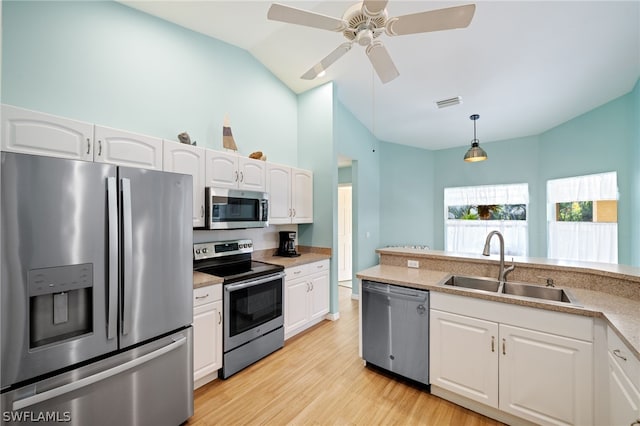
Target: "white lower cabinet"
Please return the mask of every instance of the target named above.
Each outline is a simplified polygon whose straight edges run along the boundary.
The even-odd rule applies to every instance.
[[[609,402],[608,420],[607,424],[613,426],[619,426],[640,425],[640,362],[615,333],[612,329],[608,328],[607,332],[608,354]]]
[[[194,290],[193,349],[194,388],[197,388],[216,378],[218,369],[222,367],[222,285],[217,284],[199,288]]]
[[[321,261],[286,269],[284,304],[285,302],[284,322],[285,340],[320,322],[329,311],[329,274],[330,260]]]
[[[433,389],[437,387],[517,417],[542,425],[592,425],[594,421],[593,358],[592,322],[590,318],[567,314],[474,299],[471,303],[463,296],[444,295],[444,303],[440,306],[441,295],[432,292],[430,322],[430,381]],[[553,326],[558,322],[562,323],[559,328]],[[576,336],[570,330],[575,326]],[[469,312],[472,316],[460,314]]]

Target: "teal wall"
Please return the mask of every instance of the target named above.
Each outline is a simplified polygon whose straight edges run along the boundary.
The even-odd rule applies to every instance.
[[[298,95],[298,165],[302,168],[313,171],[314,204],[314,219],[313,224],[298,225],[298,240],[301,245],[315,246],[332,248],[332,252],[336,254],[337,244],[337,233],[333,231],[337,226],[337,195],[338,177],[334,147],[333,129],[334,113],[334,83],[328,83]],[[330,281],[330,311],[334,313],[338,312],[337,261],[331,262]]]
[[[433,184],[435,175],[434,160],[434,152],[422,149],[394,144],[381,142],[379,146],[380,166],[380,188],[381,196],[380,205],[381,239],[381,246],[394,245],[427,245],[434,248],[435,239],[433,234],[434,213],[434,188]]]
[[[337,154],[347,157],[352,158],[352,196],[353,234],[352,261],[354,274],[361,270],[377,264],[378,258],[375,251],[380,245],[380,204],[381,200],[380,187],[380,151],[378,147],[379,143],[376,139],[341,103],[336,102],[336,112],[334,118],[334,137]],[[357,294],[357,287],[353,286],[353,292]]]
[[[612,171],[617,171],[619,192],[618,211],[619,264],[631,264],[631,209],[634,193],[640,190],[640,185],[632,189],[631,161],[634,131],[634,123],[640,119],[633,114],[633,94],[630,93],[573,119],[540,135],[540,161],[538,167],[539,184],[543,185],[541,194],[543,203],[546,199],[546,181],[550,179]],[[546,234],[541,234],[540,255],[546,255]]]
[[[351,184],[352,182],[352,167],[350,166],[346,166],[344,167],[339,167],[338,172],[338,183],[341,184]]]
[[[435,242],[433,248],[444,250],[444,188],[449,187],[498,184],[519,183],[529,183],[530,211],[542,210],[546,216],[545,206],[538,206],[538,196],[540,189],[537,181],[538,173],[539,137],[528,137],[496,142],[487,143],[482,140],[480,135],[481,146],[486,150],[488,157],[486,161],[475,163],[465,163],[463,158],[468,146],[442,150],[434,152],[435,162],[434,198],[433,202]],[[536,235],[544,230],[544,218],[537,215],[531,214],[529,218],[530,239],[529,244],[529,256],[534,256],[538,247]],[[478,253],[482,252],[482,247],[478,247]]]
[[[31,109],[172,140],[182,131],[187,131],[198,145],[216,149],[222,149],[222,127],[224,115],[229,114],[232,130],[240,153],[245,155],[258,150],[264,151],[270,161],[293,165],[297,163],[297,96],[247,52],[220,41],[188,30],[114,2],[93,1],[69,2],[3,1],[2,102]]]
[[[640,266],[640,80],[638,80],[632,93],[633,102],[632,113],[632,120],[634,128],[634,135],[632,139],[632,151],[628,160],[631,173],[631,181],[630,188],[632,196],[630,217],[631,223],[630,237],[631,243],[631,255],[630,264]]]
[[[619,233],[619,263],[640,266],[638,258],[639,245],[632,246],[633,234],[638,235],[638,224],[631,213],[639,207],[640,173],[638,169],[638,121],[639,88],[637,84],[634,92],[625,95],[539,135],[497,142],[485,142],[481,140],[481,146],[488,152],[488,160],[480,163],[466,163],[461,160],[467,147],[435,151],[434,211],[435,248],[443,250],[444,238],[444,213],[443,191],[444,187],[506,183],[528,183],[530,195],[529,216],[529,257],[546,257],[546,182],[550,179],[611,171],[618,172],[619,202],[618,211]]]

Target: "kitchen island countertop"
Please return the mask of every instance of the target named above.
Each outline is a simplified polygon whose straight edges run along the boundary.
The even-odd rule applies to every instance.
[[[531,307],[587,316],[603,318],[616,332],[640,360],[640,301],[635,300],[599,291],[580,288],[568,287],[578,300],[580,306],[556,303],[549,303],[542,300],[506,297],[500,294],[470,290],[458,287],[444,286],[443,284],[452,274],[448,272],[431,270],[422,268],[417,269],[400,266],[381,264],[356,273],[358,278],[421,289],[436,291]]]

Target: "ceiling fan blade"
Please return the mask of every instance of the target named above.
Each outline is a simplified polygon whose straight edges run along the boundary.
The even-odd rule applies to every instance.
[[[337,18],[287,6],[282,4],[274,3],[270,7],[267,15],[268,19],[305,26],[338,32],[346,29],[347,25],[342,19]]]
[[[475,11],[475,4],[466,5],[453,7],[400,16],[390,19],[387,24],[386,29],[387,34],[393,36],[429,32],[467,27],[470,23]]]
[[[373,17],[383,12],[389,0],[364,0],[362,10],[366,16]]]
[[[379,41],[375,41],[368,46],[366,50],[367,55],[382,83],[386,83],[394,79],[400,75],[394,64],[385,46]]]
[[[312,80],[316,78],[318,74],[325,70],[350,50],[352,46],[352,42],[345,42],[339,46],[327,56],[301,76],[302,79],[308,80]]]

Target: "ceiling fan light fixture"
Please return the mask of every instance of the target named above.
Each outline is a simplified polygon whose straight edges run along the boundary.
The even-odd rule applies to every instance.
[[[474,137],[471,142],[471,146],[465,154],[464,159],[465,162],[477,162],[486,160],[488,158],[487,154],[479,145],[479,141],[476,137],[476,121],[481,117],[477,114],[474,114],[469,117],[474,123]]]

